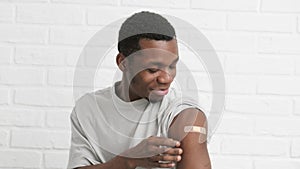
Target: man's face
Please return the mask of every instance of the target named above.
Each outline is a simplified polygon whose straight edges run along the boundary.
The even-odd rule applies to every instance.
[[[170,86],[176,75],[176,65],[179,58],[178,53],[177,41],[174,39],[169,41],[161,40],[158,41],[156,40],[141,39],[139,43],[141,48],[141,50],[137,52],[132,56],[129,56],[128,61],[129,68],[128,69],[128,76],[131,80],[129,88],[129,94],[130,100],[136,100],[142,98],[146,98],[152,102],[160,101],[168,92]]]

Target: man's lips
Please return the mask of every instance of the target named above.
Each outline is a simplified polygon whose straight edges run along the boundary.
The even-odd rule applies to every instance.
[[[163,96],[167,94],[168,94],[169,89],[154,89],[150,91],[152,92],[151,93],[155,94],[156,95]]]

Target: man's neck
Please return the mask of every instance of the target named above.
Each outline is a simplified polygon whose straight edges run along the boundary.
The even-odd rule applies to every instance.
[[[123,80],[121,81],[116,83],[115,86],[115,92],[118,97],[122,100],[126,102],[131,102],[132,100],[130,99],[129,92],[129,86],[127,82],[126,84]]]

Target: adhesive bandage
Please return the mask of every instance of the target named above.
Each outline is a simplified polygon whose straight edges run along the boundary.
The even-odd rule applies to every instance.
[[[198,141],[200,144],[205,142],[206,141],[206,137],[207,131],[206,133],[206,128],[198,126],[185,126],[184,128],[184,132],[188,133],[191,132],[200,133]]]
[[[185,126],[184,128],[184,132],[198,132],[196,133],[206,134],[206,129],[204,127],[194,126]]]

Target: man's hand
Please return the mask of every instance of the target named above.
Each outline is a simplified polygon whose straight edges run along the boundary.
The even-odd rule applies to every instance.
[[[144,140],[136,146],[119,155],[129,159],[128,163],[130,168],[142,167],[149,168],[157,167],[164,168],[170,168],[175,166],[175,163],[181,160],[181,155],[184,151],[178,146],[180,146],[180,142],[169,138],[157,137],[152,136]]]

